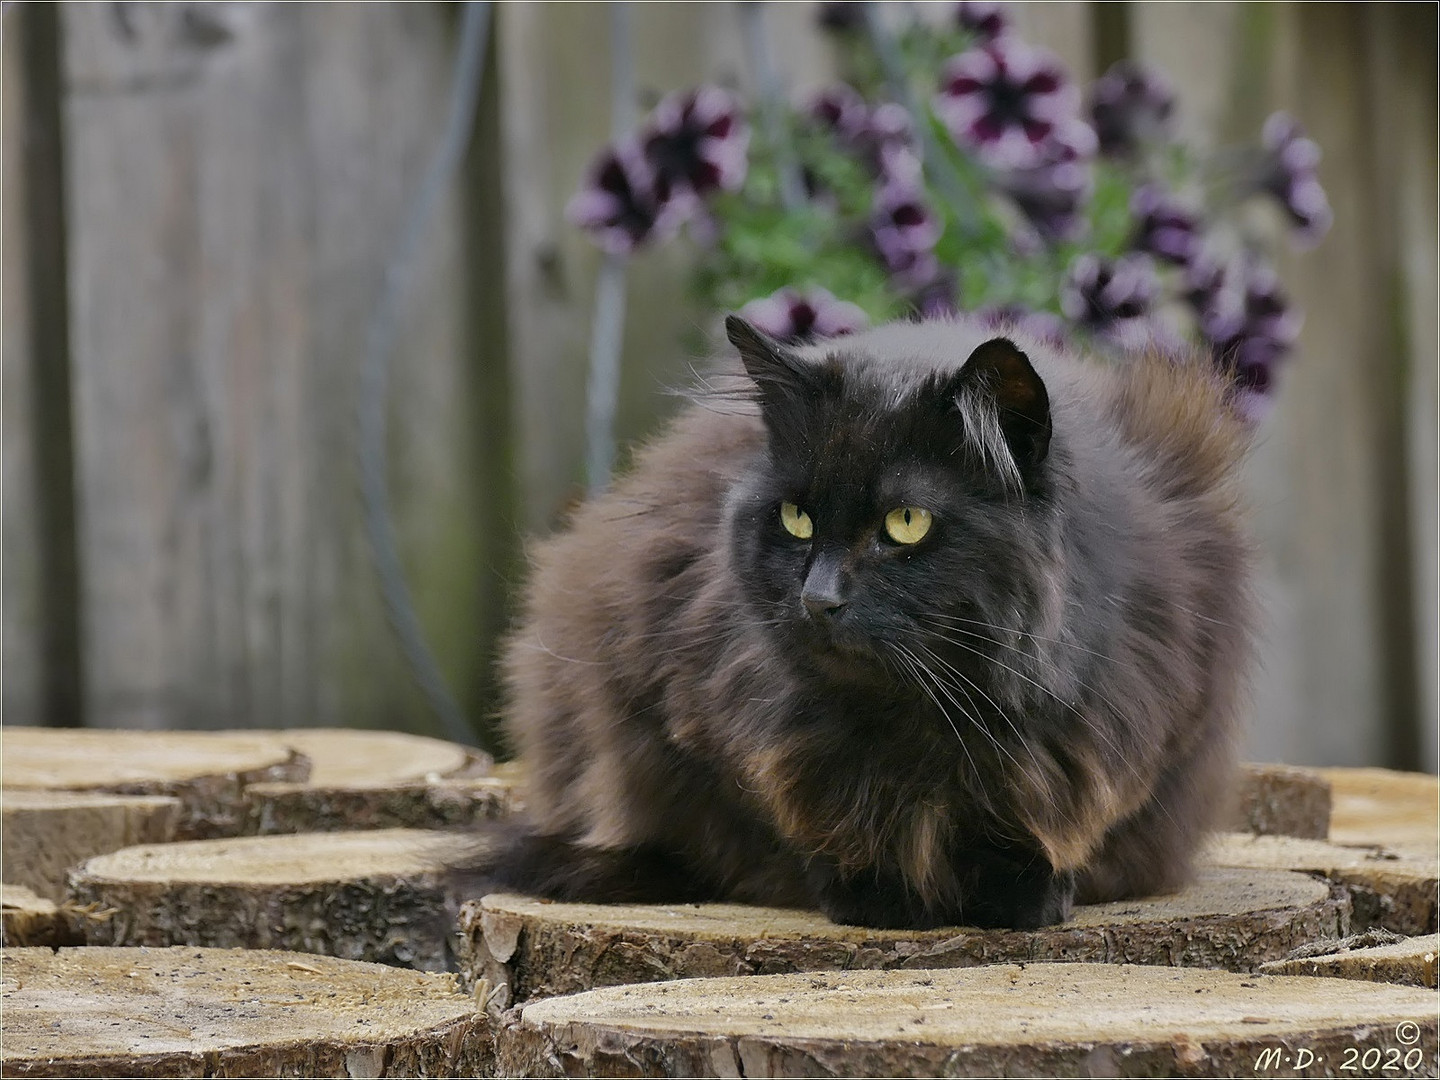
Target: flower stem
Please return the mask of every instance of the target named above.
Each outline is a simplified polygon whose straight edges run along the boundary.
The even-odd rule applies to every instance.
[[[979,226],[975,209],[976,197],[973,187],[966,182],[936,139],[929,118],[928,109],[923,110],[912,94],[898,43],[883,23],[878,4],[870,0],[862,4],[865,10],[865,26],[891,94],[912,115],[920,144],[917,149],[925,173],[930,176],[952,209],[957,229],[965,237],[977,235]]]

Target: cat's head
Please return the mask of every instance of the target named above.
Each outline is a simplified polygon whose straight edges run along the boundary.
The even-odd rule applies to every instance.
[[[1036,595],[1053,511],[1052,429],[1049,393],[1024,351],[1008,337],[977,336],[957,323],[953,334],[931,327],[924,355],[909,347],[906,335],[872,334],[797,350],[777,342],[735,316],[726,327],[753,384],[767,435],[767,450],[732,492],[728,519],[732,564],[748,601],[778,645],[840,680],[884,679],[924,658],[919,649],[943,636],[957,641],[969,627],[958,620],[1007,621]],[[954,347],[954,355],[932,355],[936,342]]]

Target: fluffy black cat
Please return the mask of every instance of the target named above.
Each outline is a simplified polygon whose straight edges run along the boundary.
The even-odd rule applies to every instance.
[[[1236,503],[1235,467],[1246,443],[1222,378],[1205,363],[1146,356],[1118,365],[1090,364],[1023,337],[960,320],[892,325],[815,345],[787,348],[733,316],[726,327],[743,363],[748,394],[703,396],[639,456],[629,477],[578,510],[568,531],[539,545],[522,617],[506,651],[507,730],[528,769],[528,823],[481,862],[486,885],[568,900],[651,902],[720,900],[819,908],[835,921],[881,927],[1039,926],[1065,920],[1075,899],[1086,902],[1173,890],[1186,880],[1192,851],[1221,801],[1233,760],[1232,736],[1251,647],[1247,593],[1252,558]]]

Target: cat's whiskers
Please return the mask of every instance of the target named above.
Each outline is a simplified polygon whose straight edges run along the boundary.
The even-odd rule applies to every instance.
[[[980,770],[971,753],[965,739],[961,734],[936,693],[927,685],[918,665],[919,661],[902,646],[892,642],[890,645],[896,656],[906,668],[914,682],[932,702],[950,727],[970,764],[973,776],[979,777]],[[975,726],[973,719],[961,708],[961,714]]]
[[[541,639],[537,629],[532,642],[521,639],[516,643],[516,647],[528,651],[541,652],[565,663],[579,664],[593,666],[601,666],[605,661],[578,658],[565,656],[552,649]]]
[[[925,660],[911,649],[897,644],[895,647],[903,649],[916,666],[970,723],[971,730],[977,730],[986,737],[996,749],[1013,763],[1018,770],[1023,767],[996,736],[979,720],[979,711],[969,692],[963,685],[950,682],[936,673]],[[969,712],[954,695],[956,690],[963,694],[970,706]],[[928,650],[924,650],[931,660],[943,662]],[[939,708],[953,728],[953,724],[943,706]],[[988,698],[978,686],[966,679],[975,689]],[[991,700],[991,704],[1004,716],[1003,711]],[[961,745],[969,753],[962,736]],[[1006,721],[1014,729],[1013,725],[1006,716]]]
[[[922,643],[916,642],[915,647],[931,660],[961,681],[957,686],[974,705],[964,685],[971,687],[986,700],[1014,734],[1017,740],[1030,756],[1032,764],[1037,770],[1043,771],[1030,740],[1026,739],[1017,725],[999,704],[986,690],[960,670]],[[1014,756],[1006,751],[1001,741],[981,723],[976,723],[975,726],[990,736],[997,748],[1002,750],[1015,766],[1023,771],[1023,767]]]
[[[1013,627],[1007,627],[978,620],[968,619],[936,612],[928,612],[923,618],[949,623],[975,626],[1001,634],[1012,634],[1048,644],[1060,645],[1109,662],[1110,658],[1101,653],[1062,639],[1040,635]]]
[[[1123,751],[1109,736],[1102,727],[1098,726],[1082,712],[1051,689],[1033,678],[974,647],[948,636],[931,633],[938,639],[968,652],[1013,674],[1050,697],[1080,720],[1082,724],[1101,740],[1116,758],[1127,766],[1138,779],[1140,773]],[[1077,684],[1091,692],[1117,716],[1124,716],[1114,704],[1082,681],[1076,678]],[[967,634],[982,641],[1002,647],[1014,647],[991,638],[973,632],[950,628],[954,632]],[[1036,658],[1022,650],[1017,650],[1027,657]]]
[[[1128,770],[1133,778],[1143,784],[1144,777],[1140,769],[1104,730],[1083,713],[1044,685],[978,649],[942,635],[934,634],[939,639],[969,652],[1008,671],[1038,688],[1076,716],[1091,733],[1101,740],[1114,757],[1115,762]],[[1075,679],[1082,688],[1089,690],[1118,717],[1123,715],[1114,704],[1083,681]],[[1004,643],[973,632],[950,628],[956,632],[963,633],[995,645],[1006,647]],[[1175,820],[1169,809],[1162,805],[1161,809],[1171,821]],[[954,671],[954,667],[935,655],[936,660]],[[1032,655],[1019,650],[1026,656]],[[927,650],[933,656],[933,651]]]

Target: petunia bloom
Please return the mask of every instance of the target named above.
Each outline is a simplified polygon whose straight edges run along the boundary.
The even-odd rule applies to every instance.
[[[1297,238],[1303,246],[1314,245],[1327,233],[1333,221],[1333,214],[1317,173],[1320,151],[1316,143],[1305,136],[1300,124],[1285,112],[1271,114],[1264,124],[1261,138],[1265,153],[1259,186],[1279,200],[1297,227]]]
[[[914,125],[909,111],[895,102],[884,102],[871,106],[852,88],[844,84],[836,84],[823,90],[811,99],[806,111],[821,127],[830,132],[847,152],[866,164],[872,174],[885,179],[909,179],[912,173],[918,176],[920,164],[913,147]]]
[[[1093,182],[1090,161],[1095,151],[1095,134],[1083,121],[1073,120],[1058,127],[1053,137],[1047,142],[1041,163],[1028,169],[1012,170],[1000,175],[999,184],[1010,196],[1041,238],[1049,242],[1076,239],[1083,230],[1084,220],[1082,212],[1092,194]]]
[[[1061,288],[1062,311],[1071,322],[1092,332],[1105,334],[1118,330],[1119,324],[1148,315],[1160,296],[1160,282],[1149,257],[1136,252],[1113,260],[1090,252],[1073,261]]]
[[[945,64],[940,91],[933,101],[934,110],[959,145],[974,150],[987,164],[1000,169],[1026,169],[1044,164],[1049,144],[1059,128],[1077,118],[1078,94],[1055,55],[1005,36],[953,57]]]
[[[611,254],[629,254],[650,240],[662,240],[675,233],[689,211],[682,201],[663,197],[657,179],[638,142],[632,138],[604,148],[591,164],[585,181],[567,206],[566,215],[574,223],[588,231],[602,249]]]
[[[1058,349],[1066,346],[1065,326],[1060,318],[1049,312],[1036,312],[1017,303],[986,306],[974,312],[986,327],[1003,332],[1018,331]]]
[[[1147,185],[1136,189],[1131,198],[1130,211],[1136,227],[1131,242],[1135,249],[1146,252],[1163,261],[1185,267],[1195,259],[1200,247],[1200,220],[1196,214],[1155,185]]]
[[[983,0],[960,0],[955,5],[955,21],[961,28],[974,34],[982,41],[989,41],[995,39],[1008,29],[1009,24],[1002,4]]]
[[[744,182],[748,163],[749,130],[738,101],[728,91],[714,86],[705,86],[667,96],[654,108],[640,137],[645,158],[653,170],[664,199],[687,193],[701,199],[719,190],[734,191]]]
[[[765,333],[783,342],[800,343],[852,333],[869,325],[864,311],[854,304],[839,300],[824,288],[812,286],[803,290],[783,288],[767,297],[751,301],[742,307],[739,314]]]
[[[903,287],[916,288],[934,279],[938,268],[932,251],[942,232],[942,225],[927,204],[922,189],[907,183],[891,182],[883,185],[874,198],[870,228],[873,243],[887,269]]]
[[[1252,261],[1222,269],[1217,279],[1212,274],[1204,284],[1205,304],[1197,313],[1201,334],[1219,365],[1231,375],[1237,392],[1237,404],[1251,420],[1258,420],[1268,409],[1278,367],[1297,339],[1302,319],[1280,289],[1277,274],[1269,267]]]
[[[1176,96],[1172,86],[1159,71],[1130,60],[1121,60],[1112,65],[1093,85],[1091,93],[1090,117],[1098,137],[1100,154],[1107,156],[1123,156],[1131,154],[1143,143],[1169,137]]]

